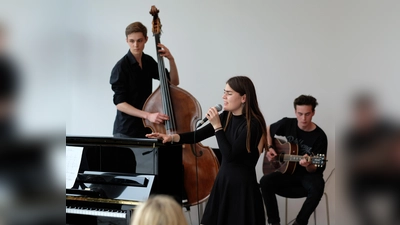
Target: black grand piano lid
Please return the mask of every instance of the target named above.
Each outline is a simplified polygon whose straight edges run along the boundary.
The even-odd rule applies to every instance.
[[[95,145],[104,146],[121,146],[119,147],[135,146],[140,147],[138,146],[147,147],[157,147],[166,145],[164,144],[163,144],[161,140],[157,139],[143,138],[125,138],[107,137],[85,136],[66,136],[66,145],[69,146],[91,146]]]

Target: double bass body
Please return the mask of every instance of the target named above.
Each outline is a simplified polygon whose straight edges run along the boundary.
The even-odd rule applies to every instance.
[[[206,200],[210,193],[215,179],[218,172],[219,164],[218,160],[213,151],[210,147],[203,146],[200,142],[195,144],[184,144],[182,147],[182,160],[184,168],[184,186],[188,200],[187,205],[196,205]],[[196,123],[201,117],[201,109],[196,99],[188,92],[174,85],[169,84],[171,98],[176,124],[176,129],[175,133],[182,133],[192,131],[195,129]],[[146,111],[152,112],[163,111],[161,103],[161,93],[158,87],[148,99],[145,104],[144,109]],[[144,125],[151,128],[153,132],[168,133],[165,128],[165,124],[154,124],[147,120],[146,120]]]

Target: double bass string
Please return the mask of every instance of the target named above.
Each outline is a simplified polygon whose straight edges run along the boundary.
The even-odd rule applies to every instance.
[[[170,120],[167,120],[165,123],[166,130],[170,133],[172,133],[177,130],[176,129],[175,116],[174,117],[172,102],[170,96],[170,92],[168,83],[168,79],[166,74],[164,61],[163,58],[157,50],[157,56],[158,62],[160,65],[158,68],[159,72],[160,80],[163,95],[161,96],[163,105],[164,113],[170,117]],[[160,42],[160,34],[155,34],[156,45],[156,49],[158,50],[161,49],[157,46]]]

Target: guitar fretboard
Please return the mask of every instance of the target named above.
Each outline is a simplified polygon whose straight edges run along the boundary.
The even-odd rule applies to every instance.
[[[283,161],[299,161],[303,159],[305,157],[297,155],[292,155],[284,154],[283,159]],[[309,158],[308,159],[309,161]]]
[[[318,167],[321,167],[326,161],[324,155],[308,156],[306,157],[298,155],[282,154],[279,156],[279,160],[282,162],[288,162],[292,161],[297,162],[305,158],[308,162],[310,162],[314,164]]]

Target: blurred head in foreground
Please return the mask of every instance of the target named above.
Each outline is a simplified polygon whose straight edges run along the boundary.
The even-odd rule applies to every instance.
[[[150,197],[146,202],[136,208],[133,215],[131,225],[187,225],[186,219],[183,213],[182,207],[172,197],[165,195],[155,195]]]

